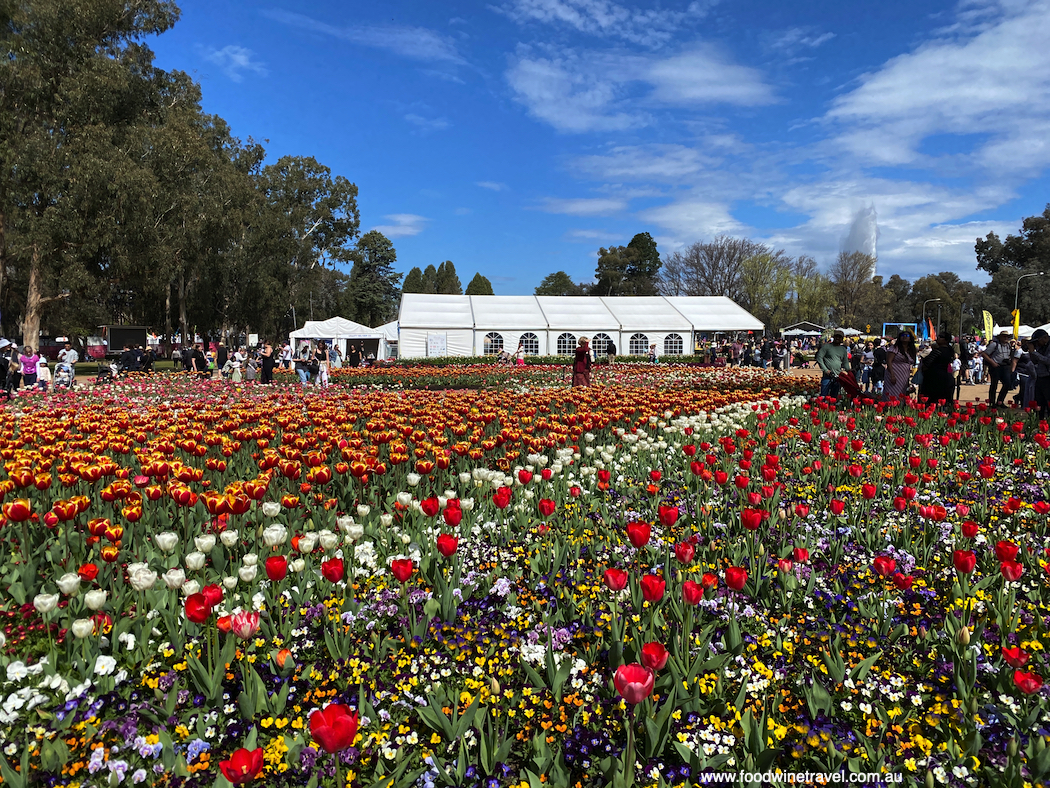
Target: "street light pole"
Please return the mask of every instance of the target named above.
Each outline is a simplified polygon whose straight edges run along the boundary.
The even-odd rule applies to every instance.
[[[922,320],[921,327],[925,327],[926,323],[925,313],[927,304],[933,302],[938,302],[942,300],[939,298],[932,298],[934,299],[929,299],[923,302],[922,315]]]
[[[1028,277],[1037,276],[1041,276],[1045,275],[1045,272],[1036,272],[1034,273],[1024,274],[1020,276],[1017,280],[1015,287],[1015,297],[1014,310],[1016,311],[1018,307],[1019,285],[1021,280]]]

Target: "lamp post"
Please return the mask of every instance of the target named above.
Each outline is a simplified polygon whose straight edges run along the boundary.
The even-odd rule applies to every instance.
[[[926,323],[925,313],[927,304],[933,302],[938,302],[943,299],[937,298],[932,298],[924,301],[922,311],[922,318],[921,327],[925,327]]]
[[[1036,272],[1034,273],[1024,274],[1020,276],[1017,280],[1015,288],[1015,297],[1014,310],[1017,311],[1018,305],[1019,287],[1020,281],[1026,278],[1034,276],[1041,276],[1045,275],[1045,272]]]

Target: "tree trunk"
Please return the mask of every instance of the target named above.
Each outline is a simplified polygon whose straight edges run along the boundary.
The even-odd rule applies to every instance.
[[[187,305],[186,304],[186,288],[185,273],[180,271],[179,278],[178,300],[179,310],[179,323],[182,336],[182,343],[183,347],[192,346],[193,342],[188,333]]]
[[[2,305],[5,288],[6,270],[7,265],[6,252],[5,217],[3,210],[0,210],[0,305]],[[2,315],[0,315],[0,337],[3,333],[2,328]]]
[[[29,346],[35,350],[39,349],[40,324],[43,307],[52,302],[69,297],[69,293],[46,297],[42,295],[41,290],[40,257],[37,245],[33,244],[32,249],[27,294],[27,304],[23,324],[22,343]]]
[[[172,342],[171,299],[172,283],[169,281],[165,294],[165,338],[169,346],[169,353]]]

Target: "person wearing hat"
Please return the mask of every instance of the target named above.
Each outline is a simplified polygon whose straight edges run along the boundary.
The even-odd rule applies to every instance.
[[[1009,331],[1003,330],[997,336],[986,348],[981,355],[987,364],[990,382],[988,402],[995,407],[1004,407],[1007,394],[1014,386],[1014,373],[1016,369],[1017,362],[1021,355],[1020,349],[1011,347],[1011,335]],[[997,397],[997,387],[999,391]]]
[[[1040,328],[1034,331],[1031,338],[1029,357],[1035,368],[1036,379],[1035,384],[1035,399],[1040,409],[1039,413],[1040,419],[1050,419],[1050,334],[1044,329]]]
[[[820,395],[824,397],[837,397],[840,390],[838,375],[848,367],[848,349],[843,345],[844,337],[844,332],[839,328],[833,332],[831,343],[826,343],[818,350],[815,361],[822,374],[820,390]]]

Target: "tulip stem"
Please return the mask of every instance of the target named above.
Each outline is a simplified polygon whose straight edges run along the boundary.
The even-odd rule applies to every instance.
[[[634,732],[635,720],[637,712],[637,706],[632,704],[627,716],[628,727],[627,732],[627,745],[625,751],[625,756],[623,777],[626,788],[630,788],[633,784],[635,776],[635,736]]]

